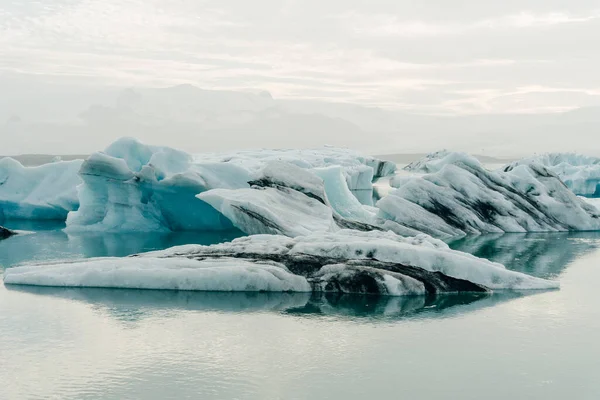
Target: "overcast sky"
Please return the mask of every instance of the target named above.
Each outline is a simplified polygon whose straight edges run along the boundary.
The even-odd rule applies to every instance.
[[[0,0],[0,89],[8,98],[19,86],[14,82],[52,82],[66,85],[97,86],[164,86],[186,82],[208,89],[267,89],[275,98],[314,99],[355,103],[429,114],[533,113],[566,111],[578,107],[600,105],[600,2],[588,0],[487,1],[471,0],[408,1],[404,0],[238,0],[232,1],[166,0]]]

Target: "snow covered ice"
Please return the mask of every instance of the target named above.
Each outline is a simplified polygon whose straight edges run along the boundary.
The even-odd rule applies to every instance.
[[[4,219],[29,219],[52,220],[65,220],[69,211],[77,210],[78,202],[76,188],[82,181],[77,173],[81,165],[81,160],[64,162],[60,161],[36,167],[25,167],[12,158],[7,157],[0,160],[0,221]]]
[[[289,163],[277,161],[266,165],[256,180],[249,182],[252,188],[240,189],[215,189],[199,194],[198,197],[212,206],[231,221],[240,230],[248,234],[280,234],[292,237],[308,234],[312,232],[334,232],[343,227],[349,227],[367,230],[376,229],[371,223],[375,223],[375,214],[357,200],[349,190],[339,167],[329,167],[306,170]]]
[[[215,230],[231,229],[232,225],[228,219],[196,195],[215,189],[233,190],[250,188],[249,182],[259,179],[265,165],[275,162],[284,162],[305,170],[335,166],[349,187],[372,190],[372,179],[381,174],[392,174],[396,168],[393,164],[367,157],[363,157],[349,150],[328,147],[318,150],[276,150],[248,151],[226,154],[212,153],[193,155],[166,147],[149,146],[132,139],[124,138],[114,143],[103,152],[95,153],[82,164],[80,174],[84,182],[78,189],[80,206],[78,211],[70,213],[67,220],[67,231],[138,231]],[[305,187],[310,191],[311,179],[299,183],[295,188]]]
[[[237,239],[232,242],[209,246],[189,245],[122,258],[104,258],[21,266],[7,269],[4,274],[4,284],[54,286],[233,291],[311,291],[395,295],[418,295],[457,292],[484,292],[503,289],[550,289],[558,287],[558,283],[507,270],[502,265],[449,249],[445,243],[424,235],[406,239],[390,232],[341,230],[335,233],[313,233],[295,238],[278,235],[256,235]]]
[[[402,233],[407,227],[439,237],[446,237],[489,232],[525,232],[595,230],[600,229],[600,211],[573,194],[558,177],[540,164],[534,163],[510,166],[503,171],[487,171],[476,158],[462,153],[437,152],[418,163],[409,166],[409,170],[432,173],[393,177],[390,183],[395,189],[377,203],[380,218],[390,220],[386,227]]]
[[[535,163],[543,165],[548,169],[560,177],[567,186],[577,195],[594,198],[600,197],[600,158],[571,153],[550,153],[515,162],[506,168],[510,168],[515,165]]]

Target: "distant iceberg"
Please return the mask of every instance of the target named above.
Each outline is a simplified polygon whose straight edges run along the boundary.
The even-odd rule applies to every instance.
[[[535,163],[541,164],[560,177],[563,181],[575,194],[586,197],[596,198],[600,197],[600,158],[571,153],[550,153],[515,162],[505,168],[512,168],[516,165]]]
[[[60,161],[36,167],[25,167],[12,158],[7,157],[0,159],[0,220],[11,219],[65,220],[69,212],[77,210],[79,203],[77,196],[76,187],[82,182],[77,173],[82,163],[82,159],[68,162]]]
[[[4,284],[73,287],[92,287],[216,291],[270,291],[355,293],[399,296],[404,295],[432,295],[442,293],[481,292],[504,289],[550,289],[558,287],[558,283],[507,270],[504,266],[468,254],[450,250],[445,243],[424,235],[406,239],[390,232],[341,230],[335,233],[313,233],[295,238],[278,235],[256,235],[237,239],[229,243],[209,246],[189,245],[122,258],[104,258],[14,267],[4,271]]]
[[[380,218],[390,221],[385,227],[399,232],[408,228],[427,233],[437,237],[446,237],[489,232],[527,232],[593,230],[600,230],[600,211],[576,196],[563,183],[559,177],[540,164],[517,164],[496,172],[485,169],[478,160],[464,153],[438,152],[410,166],[409,170],[430,173],[422,175],[396,176],[389,182],[395,189],[377,203]]]

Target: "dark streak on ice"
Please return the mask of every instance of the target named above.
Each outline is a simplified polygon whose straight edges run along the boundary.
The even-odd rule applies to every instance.
[[[17,233],[1,226],[0,227],[0,240],[9,238],[10,237],[16,234]]]
[[[469,281],[448,276],[440,272],[433,272],[417,267],[396,263],[380,261],[376,259],[376,253],[374,249],[367,252],[368,259],[353,259],[330,257],[301,253],[259,253],[239,251],[207,250],[200,249],[194,252],[170,255],[166,257],[183,257],[200,261],[208,259],[233,258],[251,262],[264,263],[274,262],[282,264],[293,274],[304,276],[311,284],[314,291],[327,291],[368,294],[387,294],[381,284],[376,284],[381,281],[384,273],[400,279],[407,277],[417,280],[423,284],[427,295],[435,295],[441,293],[463,293],[488,292],[487,288]],[[318,273],[325,265],[343,265],[352,273],[341,278],[337,277],[326,282],[324,289],[320,286],[321,281]]]

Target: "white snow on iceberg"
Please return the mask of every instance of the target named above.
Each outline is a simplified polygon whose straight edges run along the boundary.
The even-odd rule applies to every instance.
[[[76,186],[80,184],[81,180],[77,173],[81,165],[82,160],[64,162],[60,161],[36,167],[25,167],[14,159],[6,157],[0,160],[0,221],[4,219],[29,219],[52,220],[64,220],[69,212],[77,209],[79,203],[77,197]]]
[[[595,198],[600,196],[600,158],[571,153],[550,153],[515,162],[505,168],[511,168],[518,165],[537,163],[542,165],[560,177],[565,184],[576,194],[582,196]]]
[[[303,291],[382,294],[387,295],[417,295],[456,292],[486,292],[492,289],[550,289],[558,287],[558,283],[507,270],[502,265],[449,249],[445,243],[424,235],[412,238],[404,238],[390,232],[341,230],[335,233],[317,233],[293,238],[277,235],[256,235],[237,239],[232,242],[211,246],[189,245],[123,258],[107,258],[16,267],[5,270],[4,277],[5,284],[57,286],[134,288],[155,289],[232,291]]]
[[[249,182],[259,179],[266,165],[282,161],[306,170],[338,165],[339,173],[354,187],[372,189],[372,180],[379,174],[392,174],[396,167],[390,163],[360,156],[349,150],[331,148],[327,147],[321,150],[269,150],[223,154],[212,153],[193,155],[166,147],[149,146],[132,139],[124,138],[114,143],[103,152],[96,153],[83,163],[80,174],[84,182],[78,189],[80,204],[79,210],[69,214],[67,221],[67,231],[89,230],[110,231],[219,230],[232,228],[232,223],[219,212],[195,196],[213,189],[241,189],[249,187]],[[294,187],[308,190],[316,178],[312,177]]]
[[[265,164],[275,161],[282,161],[306,169],[336,166],[340,167],[350,190],[371,190],[373,181],[381,177],[394,175],[397,166],[392,162],[380,160],[372,157],[364,156],[354,150],[326,146],[318,149],[272,149],[250,150],[227,153],[210,153],[198,154],[194,156],[195,162],[226,162],[242,166],[248,170],[256,172],[262,169]]]
[[[207,291],[263,291],[282,292],[286,291],[307,292],[311,290],[307,280],[303,277],[292,274],[281,266],[247,262],[243,260],[229,259],[196,260],[181,258],[124,257],[126,258],[104,258],[62,263],[11,268],[6,270],[4,280],[5,284],[21,284],[43,286],[157,289]]]
[[[306,170],[289,163],[276,161],[268,163],[255,180],[250,182],[252,188],[240,189],[216,189],[201,193],[197,197],[208,203],[232,222],[235,227],[248,234],[279,234],[292,237],[309,234],[313,232],[334,232],[343,227],[368,230],[375,229],[375,213],[358,201],[349,190],[339,167],[331,167]]]
[[[600,211],[574,195],[557,176],[539,164],[516,165],[497,172],[489,171],[483,167],[479,161],[467,154],[441,152],[429,157],[415,169],[419,170],[437,171],[426,175],[396,176],[389,183],[397,188],[377,203],[380,218],[391,221],[385,227],[399,231],[408,228],[417,230],[439,237],[455,236],[488,232],[540,232],[545,231],[600,230]]]
[[[232,228],[229,221],[205,203],[196,199],[195,195],[215,187],[234,188],[247,187],[251,176],[245,169],[235,165],[224,163],[214,163],[194,164],[189,154],[169,148],[144,145],[132,139],[121,139],[102,152],[93,154],[81,166],[80,175],[84,182],[78,189],[80,204],[79,210],[68,215],[67,224],[67,231],[93,230],[104,231],[142,231],[215,230]]]

